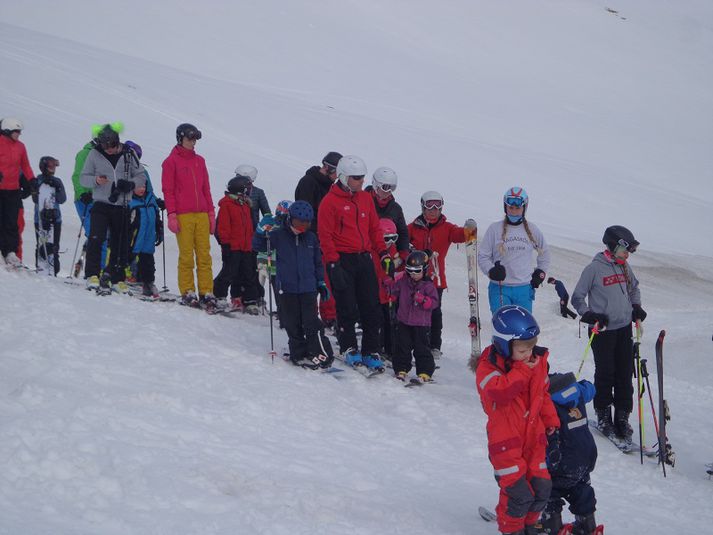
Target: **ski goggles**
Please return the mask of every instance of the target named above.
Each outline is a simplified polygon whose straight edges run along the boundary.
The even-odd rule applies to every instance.
[[[430,201],[426,201],[422,202],[422,207],[428,210],[435,210],[433,209],[441,210],[443,206],[443,201],[437,200],[428,200]]]
[[[323,165],[326,167],[328,174],[335,174],[337,170],[336,166],[333,165],[326,162],[323,162]]]
[[[510,196],[512,197],[507,197],[505,200],[505,204],[509,206],[519,208],[525,205],[525,200],[523,197],[517,196]]]
[[[425,272],[426,266],[410,266],[406,265],[405,269],[408,273],[412,273],[416,274]]]
[[[349,175],[348,178],[358,181],[364,180],[365,176],[366,175]]]
[[[630,253],[635,253],[637,249],[638,244],[636,243],[631,244],[625,240],[623,239],[619,239],[617,243],[617,245],[625,249]]]
[[[184,137],[190,140],[199,140],[202,138],[202,134],[200,130],[196,130],[190,129],[183,133],[183,137]]]
[[[398,238],[398,234],[384,234],[384,240],[385,244],[390,245],[394,244],[396,242]]]
[[[377,188],[384,192],[390,193],[396,190],[396,186],[391,184],[378,184]]]

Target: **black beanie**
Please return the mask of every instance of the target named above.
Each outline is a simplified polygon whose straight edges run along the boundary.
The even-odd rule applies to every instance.
[[[325,163],[335,167],[338,165],[339,161],[342,157],[342,154],[341,154],[337,152],[331,151],[323,158],[322,163],[324,164]]]

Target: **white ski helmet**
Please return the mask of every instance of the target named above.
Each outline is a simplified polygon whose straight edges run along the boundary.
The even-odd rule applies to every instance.
[[[236,167],[235,172],[236,176],[243,176],[248,178],[251,182],[255,182],[258,171],[253,165],[243,164]]]
[[[423,209],[429,205],[434,206],[432,205],[440,204],[439,208],[443,206],[444,200],[442,195],[436,191],[427,191],[422,195],[421,200],[421,205]]]
[[[396,190],[398,181],[398,177],[394,170],[388,167],[380,167],[373,173],[372,180],[372,185],[374,189],[382,189],[382,191],[387,191],[392,192]]]
[[[339,161],[336,172],[337,172],[337,178],[343,186],[348,188],[348,178],[351,176],[357,176],[364,177],[367,173],[367,168],[364,162],[360,157],[352,155],[348,155],[342,157]]]
[[[3,118],[0,122],[0,130],[4,133],[9,133],[16,130],[23,130],[23,125],[21,121],[15,118]]]

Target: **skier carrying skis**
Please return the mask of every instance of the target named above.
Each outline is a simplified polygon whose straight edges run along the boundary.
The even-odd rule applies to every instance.
[[[281,308],[282,320],[289,338],[288,342],[291,362],[296,365],[311,369],[330,368],[334,358],[329,340],[324,336],[320,320],[317,315],[317,293],[326,302],[331,298],[324,280],[324,270],[317,235],[310,229],[314,211],[306,201],[296,201],[290,205],[287,219],[282,226],[271,228],[267,219],[263,218],[264,225],[259,225],[253,240],[253,249],[260,251],[267,251],[267,242],[269,236],[270,248],[276,252],[276,284]]]
[[[594,515],[596,502],[594,489],[592,488],[590,474],[595,466],[597,455],[596,445],[587,423],[586,405],[594,397],[595,389],[593,384],[585,380],[577,381],[572,372],[564,374],[554,373],[549,375],[550,382],[549,391],[560,422],[559,431],[548,436],[547,457],[548,468],[552,481],[552,489],[551,494],[541,518],[541,532],[549,534],[557,535],[563,526],[561,512],[566,500],[569,504],[569,509],[575,516],[575,521],[572,525],[572,535],[592,535],[597,527]]]
[[[487,428],[489,458],[495,470],[495,478],[500,488],[500,498],[496,511],[499,530],[504,534],[519,535],[534,535],[538,532],[535,526],[548,500],[552,485],[545,461],[546,436],[554,433],[560,424],[548,392],[547,358],[548,349],[536,346],[539,326],[530,312],[518,305],[507,305],[495,311],[492,320],[494,332],[492,345],[488,346],[474,364],[476,368],[476,383],[483,409],[488,417]]]
[[[202,138],[202,133],[193,124],[183,123],[176,128],[176,144],[169,155],[162,164],[162,188],[167,212],[168,229],[176,235],[179,250],[178,267],[178,283],[182,304],[189,306],[199,306],[209,311],[214,310],[217,305],[213,290],[212,260],[210,252],[210,236],[215,233],[216,223],[208,173],[204,158],[195,152],[196,142]],[[194,267],[196,268],[199,298],[195,292]]]
[[[383,363],[379,355],[379,322],[378,284],[370,253],[375,252],[385,265],[389,256],[384,246],[383,235],[379,228],[379,219],[369,194],[362,190],[367,168],[362,159],[357,156],[343,156],[337,166],[338,179],[320,205],[318,225],[318,234],[337,308],[339,347],[347,364],[354,367],[364,365],[373,370],[383,370]],[[363,332],[361,353],[358,348],[355,326],[357,320],[361,322]]]
[[[396,249],[399,253],[395,266],[397,269],[409,254],[409,233],[402,208],[398,202],[394,199],[394,193],[397,189],[398,177],[393,169],[386,167],[380,167],[372,174],[372,184],[364,189],[371,194],[378,216],[382,219],[386,218],[392,221],[396,227],[397,237],[395,244]]]
[[[441,308],[443,291],[447,288],[446,271],[445,261],[451,244],[468,242],[475,240],[477,231],[476,222],[472,219],[468,219],[463,227],[450,223],[442,213],[444,202],[442,195],[435,191],[426,191],[421,198],[421,213],[408,227],[410,242],[415,249],[424,251],[429,257],[430,269],[428,274],[438,289],[438,305],[432,312],[430,339],[429,344],[435,359],[440,359],[442,343],[442,312]]]
[[[133,151],[127,150],[120,142],[117,126],[106,124],[97,135],[98,145],[90,151],[85,161],[79,182],[86,187],[92,187],[94,204],[91,213],[91,232],[88,242],[85,273],[87,280],[87,289],[95,289],[99,294],[106,295],[112,292],[127,293],[128,287],[125,282],[126,274],[125,269],[128,264],[129,242],[128,228],[129,214],[128,206],[132,198],[134,187],[145,188],[146,182],[144,171]],[[102,245],[106,238],[108,231],[110,235],[110,257],[101,279],[99,278]]]
[[[578,315],[568,307],[569,301],[569,295],[564,284],[561,280],[558,280],[553,277],[549,277],[547,280],[548,284],[553,284],[558,295],[559,299],[560,309],[560,313],[562,317],[566,318],[570,317],[574,320]]]
[[[438,290],[427,275],[429,258],[425,252],[416,250],[410,253],[405,263],[406,276],[402,276],[397,279],[388,278],[383,281],[391,294],[398,299],[397,317],[398,323],[397,332],[397,349],[393,359],[393,367],[396,378],[405,381],[411,368],[412,355],[415,360],[417,377],[424,383],[432,381],[432,377],[435,370],[435,362],[429,346],[429,331],[431,323],[431,311],[438,306]]]
[[[478,263],[481,271],[491,279],[488,289],[490,307],[492,314],[501,306],[509,304],[517,304],[531,312],[536,290],[545,279],[546,272],[550,263],[550,253],[542,233],[537,226],[527,221],[526,216],[529,198],[525,190],[519,186],[507,189],[503,197],[503,206],[505,218],[490,225],[483,238],[478,254]],[[533,271],[533,252],[537,252],[537,260]]]
[[[215,236],[222,249],[223,267],[214,280],[214,287],[219,309],[241,310],[253,316],[259,313],[257,303],[258,289],[256,256],[252,248],[252,240],[254,231],[252,223],[250,194],[251,182],[247,177],[238,175],[228,182],[224,197],[219,202],[219,211]],[[226,300],[228,289],[230,285],[231,301],[229,306]]]
[[[604,251],[595,255],[591,263],[583,270],[572,296],[572,304],[581,316],[580,321],[592,325],[598,324],[600,331],[594,338],[592,343],[595,365],[594,383],[596,388],[594,406],[597,416],[599,431],[608,436],[615,436],[631,445],[633,431],[628,421],[632,410],[634,389],[632,384],[633,366],[632,322],[643,321],[647,315],[642,307],[638,280],[627,261],[630,254],[635,252],[639,244],[630,230],[622,226],[617,225],[606,228],[602,241],[607,246]],[[614,419],[612,420],[611,407],[613,403],[614,409]]]
[[[20,239],[20,233],[18,225],[18,214],[21,204],[21,197],[20,174],[24,175],[25,179],[33,183],[32,190],[36,189],[35,177],[29,162],[25,146],[19,139],[23,129],[23,125],[18,119],[10,118],[0,119],[0,253],[9,267],[17,267],[22,264],[17,255]]]
[[[342,156],[340,152],[331,151],[322,158],[321,166],[311,166],[297,184],[294,195],[295,200],[303,200],[309,203],[314,210],[313,230],[317,231],[317,224],[320,204],[334,183],[337,179],[337,166]],[[337,315],[335,299],[331,299],[326,302],[320,302],[319,309],[321,319],[326,328],[334,328]],[[328,276],[325,281],[331,293],[331,286]],[[326,266],[324,251],[322,251],[323,260]]]
[[[40,175],[36,178],[39,194],[32,200],[35,201],[34,220],[36,244],[35,264],[38,268],[40,259],[47,263],[52,261],[52,268],[50,273],[56,276],[60,269],[59,254],[62,220],[60,205],[66,201],[66,192],[62,180],[53,174],[59,165],[59,160],[51,156],[43,156],[39,162]],[[43,185],[52,190],[46,198],[51,201],[51,206],[41,206],[40,203],[44,204]],[[46,232],[53,229],[52,236],[46,236],[41,240],[41,231]]]

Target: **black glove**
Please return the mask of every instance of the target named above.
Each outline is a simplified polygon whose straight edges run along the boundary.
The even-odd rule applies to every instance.
[[[91,191],[87,191],[87,192],[82,193],[79,198],[79,199],[83,204],[88,205],[92,203],[93,201],[93,196]]]
[[[505,267],[501,265],[500,261],[496,261],[494,266],[489,270],[488,275],[491,280],[497,282],[502,282],[506,277],[506,272]]]
[[[632,321],[635,322],[638,320],[643,322],[647,316],[647,314],[640,304],[635,304],[633,305],[632,316]]]
[[[156,229],[156,235],[155,246],[160,246],[164,239],[164,230],[161,221],[157,220]]]
[[[159,209],[160,210],[165,210],[166,207],[164,199],[156,198],[156,202]]]
[[[586,312],[581,316],[580,321],[592,325],[598,323],[600,327],[607,327],[609,318],[606,314],[595,313],[590,310]]]
[[[132,192],[135,186],[135,183],[131,181],[123,179],[119,179],[116,184],[116,188],[119,192],[123,193],[127,193]]]
[[[538,268],[532,273],[531,282],[531,286],[535,289],[539,287],[544,280],[546,275],[544,271]]]
[[[53,188],[55,188],[59,187],[59,181],[54,177],[49,177],[44,179],[43,183]]]
[[[555,430],[552,434],[547,437],[548,443],[546,451],[548,467],[553,470],[557,468],[562,459],[562,454],[560,448],[559,430]]]
[[[338,262],[328,263],[328,273],[331,286],[335,291],[341,291],[347,287],[347,278],[346,274],[341,266]]]

